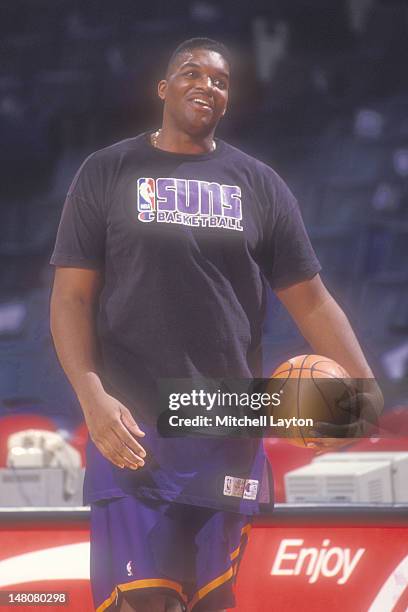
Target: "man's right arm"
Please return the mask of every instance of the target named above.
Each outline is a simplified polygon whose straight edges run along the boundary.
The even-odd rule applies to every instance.
[[[63,267],[56,267],[50,306],[50,327],[58,357],[63,368],[78,397],[88,428],[91,438],[102,454],[116,466],[136,469],[144,464],[145,451],[135,438],[144,436],[127,407],[105,391],[98,372],[99,355],[96,330],[96,311],[103,280],[100,270]]]

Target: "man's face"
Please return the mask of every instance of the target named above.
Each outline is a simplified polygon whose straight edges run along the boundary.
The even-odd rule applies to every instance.
[[[213,132],[218,122],[226,110],[229,86],[229,67],[225,59],[217,52],[204,49],[196,49],[190,52],[180,53],[170,67],[166,80],[159,81],[158,90],[159,97],[165,102],[165,112],[172,120],[177,128],[191,135],[206,135]]]

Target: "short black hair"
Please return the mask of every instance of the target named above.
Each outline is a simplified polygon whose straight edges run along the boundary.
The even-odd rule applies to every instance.
[[[228,64],[231,69],[232,60],[230,50],[222,43],[212,39],[204,37],[196,37],[194,38],[188,39],[179,44],[170,57],[166,70],[166,75],[168,74],[170,68],[177,56],[183,53],[192,51],[195,49],[204,49],[216,52],[220,54]]]

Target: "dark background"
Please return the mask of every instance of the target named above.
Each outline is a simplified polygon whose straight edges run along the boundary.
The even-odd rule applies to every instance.
[[[81,420],[80,408],[56,359],[49,330],[49,297],[53,270],[48,264],[67,187],[80,164],[90,152],[146,129],[159,127],[160,107],[154,92],[170,52],[185,38],[202,35],[221,40],[233,50],[234,60],[230,110],[217,135],[272,165],[284,177],[299,201],[310,236],[323,266],[323,278],[349,316],[376,374],[390,387],[387,408],[408,400],[402,384],[408,373],[408,84],[406,69],[408,45],[408,10],[406,2],[371,0],[180,1],[148,0],[12,0],[0,2],[0,169],[0,415],[34,412],[49,415],[58,427],[71,432]],[[284,358],[310,350],[271,294],[264,338],[265,376]]]

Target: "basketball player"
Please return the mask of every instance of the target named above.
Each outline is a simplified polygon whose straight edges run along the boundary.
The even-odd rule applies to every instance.
[[[158,83],[158,95],[163,102],[162,127],[115,144],[91,155],[80,168],[68,192],[51,262],[56,268],[51,303],[51,328],[59,359],[79,399],[89,431],[84,501],[91,505],[91,579],[96,609],[145,612],[218,612],[234,606],[233,586],[253,515],[259,512],[259,503],[270,495],[262,446],[257,439],[160,438],[155,423],[154,390],[159,378],[249,378],[260,375],[260,346],[266,282],[270,283],[316,353],[328,356],[341,364],[354,378],[371,378],[372,374],[347,319],[323,285],[319,275],[320,267],[307,237],[295,199],[283,181],[272,169],[214,136],[217,125],[227,110],[230,84],[230,56],[223,44],[207,39],[192,39],[179,46],[170,59],[165,78]],[[374,395],[367,404],[377,413],[381,402]]]

